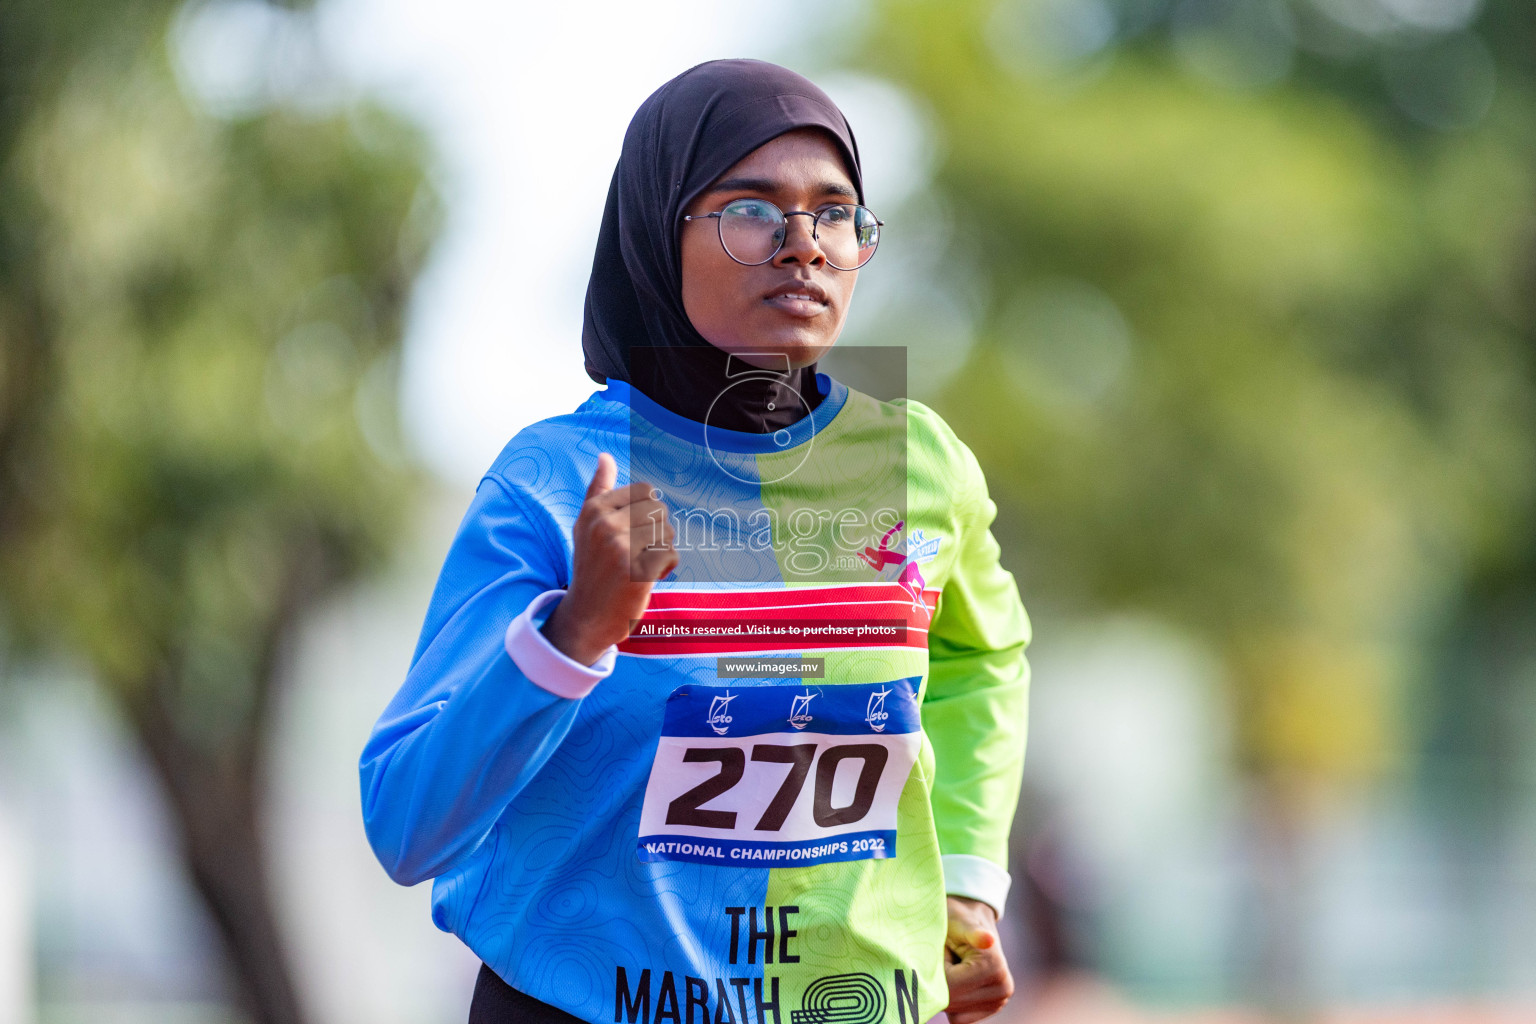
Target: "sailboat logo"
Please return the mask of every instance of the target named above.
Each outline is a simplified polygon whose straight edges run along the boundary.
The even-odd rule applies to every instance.
[[[802,730],[813,720],[809,710],[810,701],[818,694],[808,693],[804,695],[797,695],[792,698],[792,704],[788,721],[796,730]]]
[[[706,718],[706,722],[716,734],[722,736],[727,734],[732,718],[728,712],[728,705],[736,697],[728,693],[723,696],[715,696],[712,701]]]
[[[871,693],[867,707],[866,720],[874,732],[884,732],[889,716],[885,709],[885,700],[891,691],[887,688]]]

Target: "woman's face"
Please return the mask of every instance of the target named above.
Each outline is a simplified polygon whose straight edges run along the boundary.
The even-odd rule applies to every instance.
[[[684,222],[681,234],[682,298],[690,321],[706,340],[754,365],[773,368],[777,354],[787,355],[793,369],[813,363],[834,345],[843,325],[858,273],[831,268],[813,236],[811,217],[788,217],[784,245],[769,262],[749,267],[734,261],[721,247],[716,218]],[[860,201],[834,141],[819,129],[798,129],[779,136],[756,149],[732,167],[683,212],[695,216],[717,211],[732,200],[747,197],[769,200],[782,210],[818,212],[829,206]]]

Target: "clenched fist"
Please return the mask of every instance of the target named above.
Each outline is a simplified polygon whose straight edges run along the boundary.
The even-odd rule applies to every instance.
[[[951,1000],[947,1012],[950,1024],[972,1024],[998,1012],[1014,993],[1014,983],[998,940],[995,910],[985,903],[956,896],[947,896],[949,922],[946,943],[950,962],[944,966]]]
[[[543,632],[555,647],[584,666],[593,664],[608,647],[628,637],[632,623],[644,615],[654,583],[669,574],[680,562],[672,543],[676,533],[650,483],[637,481],[615,490],[616,464],[611,454],[602,453],[573,529],[573,574],[568,590],[544,624]]]

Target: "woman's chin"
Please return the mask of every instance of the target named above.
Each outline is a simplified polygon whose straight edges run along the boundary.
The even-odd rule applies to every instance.
[[[747,338],[734,338],[727,342],[712,342],[718,347],[755,366],[769,369],[783,368],[777,357],[787,356],[791,368],[797,369],[814,363],[833,347],[835,336],[827,337],[819,331],[809,338],[800,333],[767,332]]]

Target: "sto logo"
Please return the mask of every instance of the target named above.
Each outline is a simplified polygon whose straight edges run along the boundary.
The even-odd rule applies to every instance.
[[[733,720],[729,712],[729,704],[736,696],[728,694],[714,697],[706,717],[706,722],[717,735],[723,736],[727,734]]]

